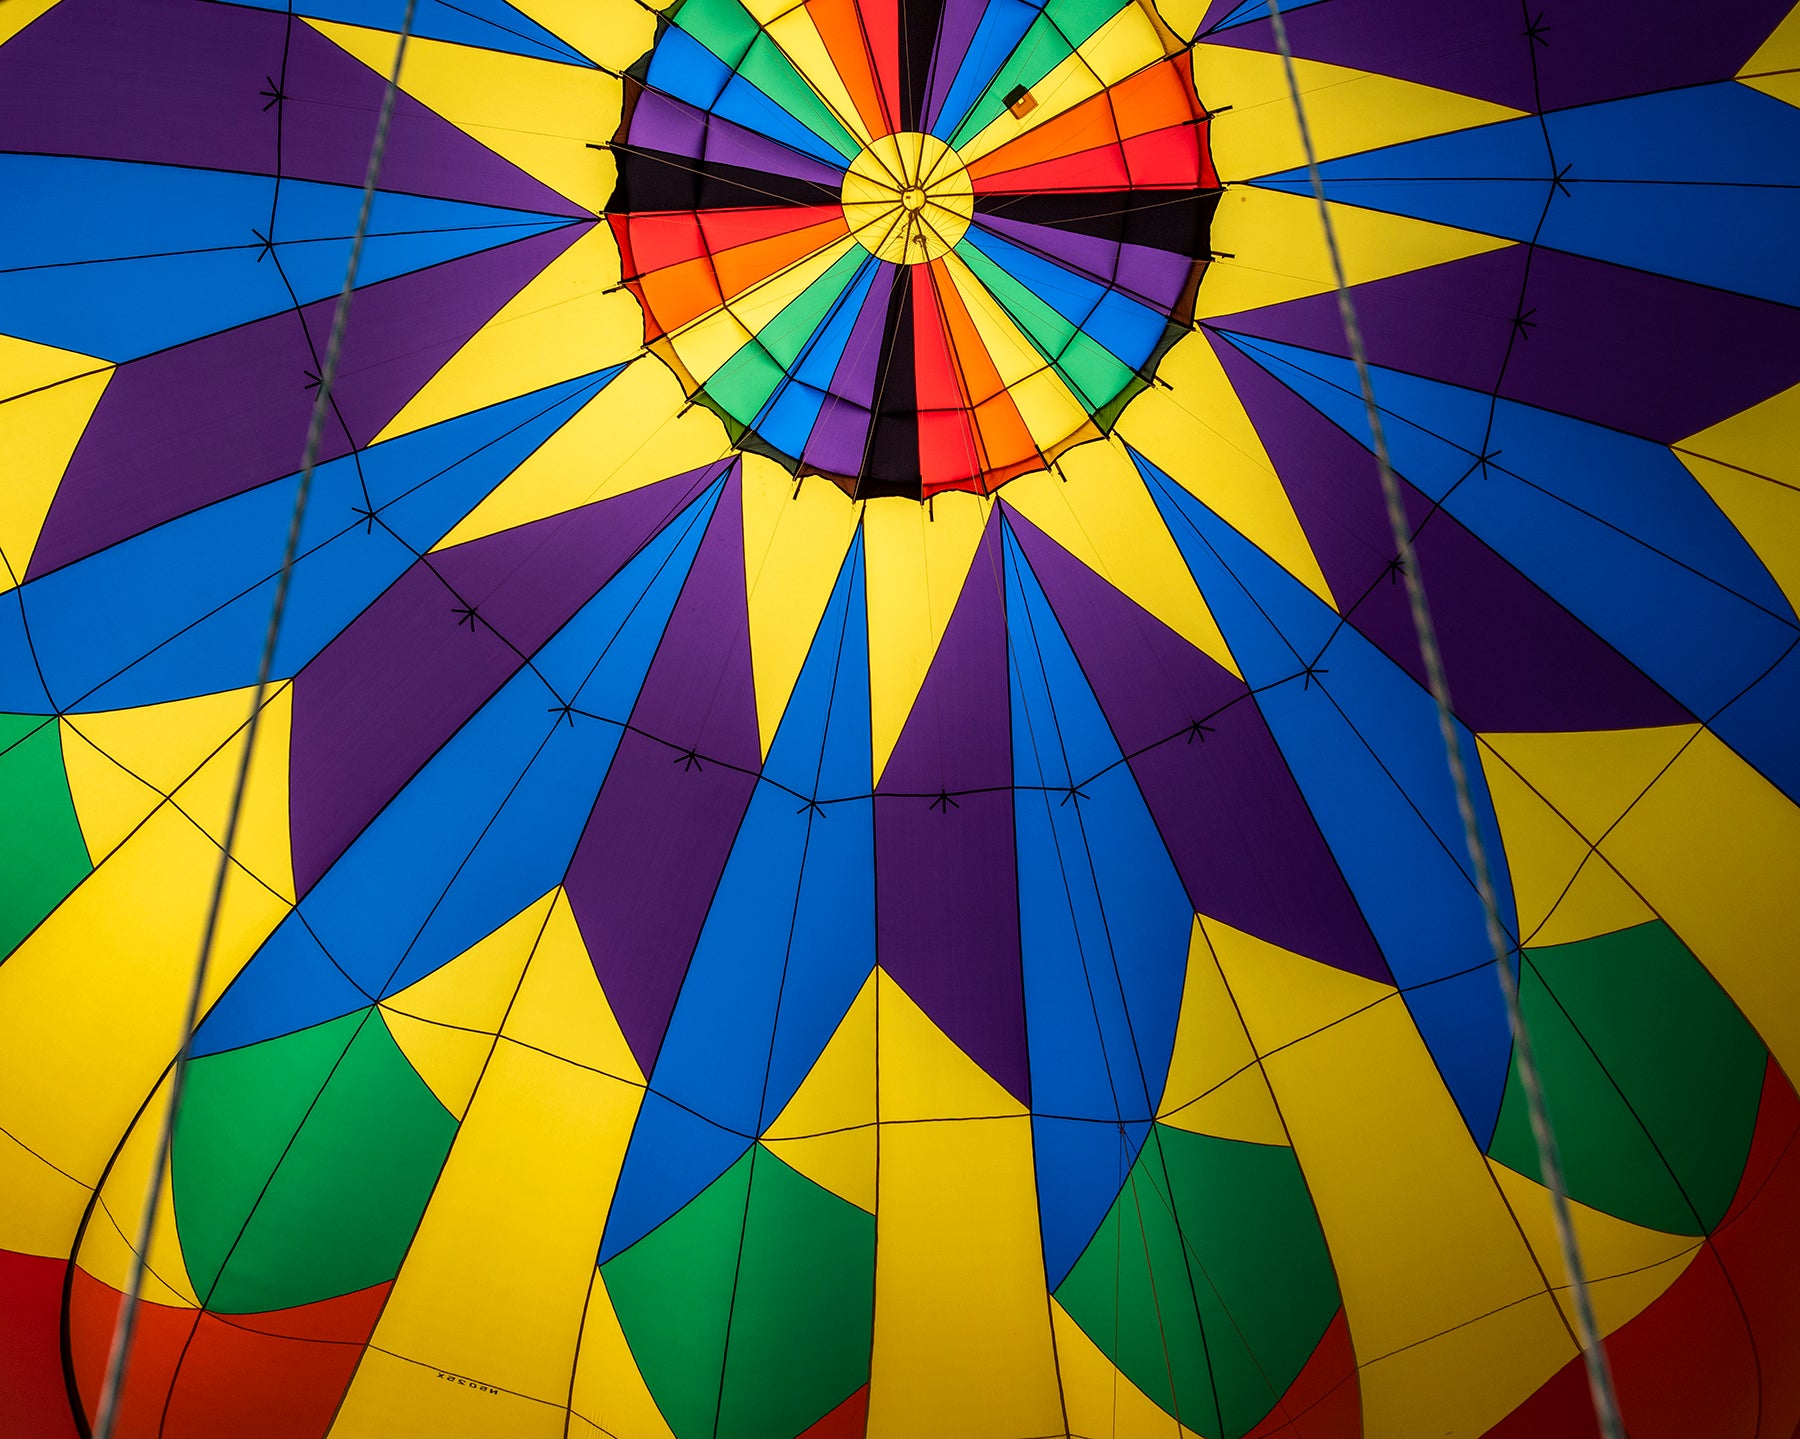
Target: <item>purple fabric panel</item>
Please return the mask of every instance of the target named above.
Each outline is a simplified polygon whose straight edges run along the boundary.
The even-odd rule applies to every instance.
[[[884,330],[893,286],[898,267],[882,263],[877,268],[872,283],[854,323],[850,338],[834,372],[830,391],[867,410],[873,405]],[[862,456],[858,454],[856,468],[860,469]]]
[[[1131,601],[1015,513],[1011,522],[1125,755],[1197,912],[1324,963],[1385,982],[1392,981],[1378,946],[1244,683]],[[1198,720],[1211,732],[1181,733]]]
[[[1358,312],[1373,362],[1486,393],[1506,366],[1501,396],[1658,441],[1673,444],[1800,381],[1800,310],[1554,251],[1533,254],[1526,284],[1526,248],[1515,247],[1357,287]],[[1335,296],[1322,296],[1214,321],[1217,327],[1342,355],[1347,353]],[[1507,352],[1522,297],[1530,328]]]
[[[1407,485],[1407,509],[1416,525],[1430,517],[1416,543],[1457,713],[1476,732],[1576,731],[1676,724],[1691,718],[1655,684],[1450,516]],[[1335,596],[1355,627],[1424,685],[1424,670],[1402,583],[1386,574],[1394,549],[1374,461],[1368,450],[1228,344],[1213,345],[1266,446]]]
[[[297,470],[314,396],[308,379],[316,363],[308,337],[323,351],[336,296],[291,312],[275,315],[119,366],[73,453],[32,557],[33,578],[173,518]],[[327,422],[319,459],[326,462],[368,443],[441,366],[522,287],[572,243],[584,227],[572,225],[359,289],[351,307],[334,403],[345,424]]]
[[[1731,78],[1792,7],[1788,0],[1752,0],[1698,12],[1689,0],[1572,0],[1543,8],[1542,44],[1527,37],[1521,7],[1512,0],[1335,0],[1293,11],[1286,20],[1294,52],[1301,57],[1385,74],[1527,110],[1548,110]],[[1219,43],[1274,52],[1271,24],[1261,20],[1219,33]],[[1532,85],[1535,56],[1538,85]]]
[[[806,442],[803,458],[806,465],[832,475],[857,476],[862,467],[870,422],[870,411],[828,395]]]
[[[815,182],[837,190],[843,183],[843,173],[765,137],[668,96],[645,89],[636,103],[628,140],[635,147],[697,160],[703,157],[713,163],[734,165]]]
[[[655,1061],[708,908],[756,783],[760,745],[750,658],[740,494],[732,483],[718,506],[653,662],[624,737],[570,866],[565,885],[594,966],[624,1033],[646,1074]]]
[[[304,669],[296,679],[291,760],[293,860],[298,891],[304,894],[413,775],[523,664],[519,651],[532,654],[717,475],[716,469],[680,476],[622,496],[456,546],[412,567]],[[480,624],[459,623],[458,606],[475,606]]]
[[[1196,262],[1192,258],[1136,244],[1123,244],[1053,226],[1026,223],[982,213],[977,224],[1018,245],[1055,260],[1079,272],[1168,311],[1178,299]]]
[[[944,0],[936,43],[922,111],[922,129],[931,130],[938,117],[938,110],[946,97],[986,10],[985,0]]]
[[[282,76],[287,15],[192,0],[64,0],[0,50],[0,149],[185,165],[273,175],[278,161],[288,177],[361,186],[385,80],[300,20],[294,21],[286,68],[284,108],[269,105],[270,78]],[[397,99],[382,176],[383,189],[574,216],[586,213],[408,96]]]
[[[982,541],[941,644],[876,791],[877,961],[948,1036],[1021,1102],[1029,1102],[1011,785],[1010,709],[1004,608],[998,583],[1000,532],[997,514]],[[954,796],[953,804],[931,800],[942,791]]]

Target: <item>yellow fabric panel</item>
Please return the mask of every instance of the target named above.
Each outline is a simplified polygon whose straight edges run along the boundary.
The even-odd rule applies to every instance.
[[[1193,927],[1179,1020],[1159,1112],[1161,1121],[1186,1130],[1262,1143],[1289,1143],[1242,1019],[1198,919]]]
[[[290,903],[295,899],[289,836],[288,781],[292,707],[292,682],[276,686],[266,696],[231,856],[235,864]],[[173,802],[222,846],[242,756],[243,735],[234,735],[173,794]]]
[[[558,890],[505,1022],[506,1039],[531,1047],[640,1088],[644,1079],[600,985],[565,892]]]
[[[640,1089],[504,1040],[498,1045],[460,1129],[372,1340],[376,1347],[560,1407],[566,1401],[580,1324],[609,1203],[642,1094]]]
[[[689,408],[687,397],[667,366],[647,355],[629,366],[509,475],[434,547],[441,549],[643,487],[714,462],[731,452],[723,427],[713,413],[700,406]]]
[[[1427,1418],[1438,1424],[1430,1433],[1479,1434],[1505,1412],[1505,1406],[1549,1377],[1575,1352],[1514,1219],[1398,994],[1358,1009],[1358,995],[1379,994],[1383,987],[1290,958],[1285,963],[1215,940],[1223,973],[1237,999],[1290,1133],[1333,1258],[1359,1363],[1367,1364],[1416,1345],[1431,1352],[1430,1363],[1406,1359],[1363,1379],[1367,1439],[1417,1435]],[[1506,1344],[1468,1345],[1463,1325],[1509,1305]],[[1329,1024],[1332,1010],[1348,1016]]]
[[[804,6],[795,6],[763,22],[766,31],[818,98],[845,129],[866,147],[872,138],[844,81],[840,75],[816,26]]]
[[[1712,460],[1677,450],[1677,454],[1755,551],[1791,604],[1800,609],[1800,485],[1791,465],[1780,481]],[[1787,434],[1800,433],[1800,415],[1795,415]]]
[[[1069,1433],[1111,1439],[1201,1439],[1148,1397],[1111,1362],[1061,1306],[1053,1300],[1051,1309],[1057,1361]]]
[[[1800,426],[1800,386],[1794,386],[1691,436],[1673,447],[1683,458],[1696,454],[1771,480],[1800,484],[1800,457],[1792,441],[1796,428]]]
[[[35,1154],[0,1127],[0,1248],[18,1253],[60,1258],[67,1257],[92,1190]]]
[[[1145,457],[1184,486],[1327,603],[1334,603],[1323,573],[1255,429],[1222,366],[1204,336],[1196,333],[1177,343],[1164,358],[1158,374],[1174,388],[1153,387],[1140,394],[1122,414],[1115,431]]]
[[[1174,37],[1153,18],[1147,7],[1133,6],[1122,8],[1030,90],[1038,105],[1022,119],[1005,108],[957,152],[965,164],[971,164],[1021,135],[1062,114],[1110,86],[1164,58]]]
[[[1267,1081],[1259,1067],[1253,1067],[1225,1081],[1163,1119],[1164,1123],[1190,1132],[1269,1145],[1285,1145],[1290,1141]]]
[[[746,584],[751,651],[762,754],[766,756],[808,652],[862,512],[836,485],[820,480],[799,483],[782,467],[762,456],[746,454],[742,460],[741,482]]]
[[[409,1016],[383,1007],[383,1018],[389,1033],[414,1070],[448,1112],[461,1119],[495,1045],[493,1036]]]
[[[1615,1332],[1669,1288],[1702,1246],[1703,1241],[1644,1228],[1571,1200],[1570,1206],[1579,1251],[1598,1325],[1603,1335]],[[1488,1162],[1512,1211],[1555,1290],[1570,1326],[1576,1323],[1567,1270],[1563,1264],[1547,1187],[1492,1160]]]
[[[1530,784],[1579,826],[1606,858],[1686,944],[1728,992],[1788,1073],[1800,1073],[1800,971],[1792,956],[1790,898],[1800,866],[1800,809],[1710,732],[1678,728],[1557,735],[1488,736],[1487,742]],[[1679,749],[1665,769],[1657,762],[1670,749]],[[1653,777],[1656,782],[1632,805],[1637,790]]]
[[[1210,234],[1213,251],[1231,257],[1212,262],[1196,297],[1197,319],[1215,318],[1336,290],[1327,245],[1315,198],[1251,186],[1234,186],[1221,195]],[[1508,247],[1514,242],[1428,221],[1330,202],[1333,226],[1349,283],[1357,285]],[[1446,313],[1446,323],[1456,324],[1456,316]]]
[[[1518,117],[1525,112],[1433,87],[1298,57],[1293,64],[1318,160],[1323,160]],[[1218,174],[1227,182],[1242,181],[1303,166],[1306,156],[1281,55],[1203,42],[1192,49],[1197,93],[1206,104],[1232,106],[1212,121],[1209,137]]]
[[[0,335],[0,401],[6,401],[83,376],[111,369],[111,361],[7,335]],[[9,429],[14,422],[10,411],[0,410]],[[0,23],[0,39],[6,34],[4,24]]]
[[[555,1406],[495,1388],[474,1377],[443,1370],[372,1346],[364,1352],[346,1397],[328,1433],[328,1439],[564,1439],[565,1412],[559,1400]]]
[[[98,864],[158,807],[170,801],[222,844],[240,762],[250,691],[235,690],[152,706],[64,717],[60,722],[64,765],[76,814],[92,859]],[[232,852],[237,864],[289,902],[293,897],[286,786],[291,715],[291,684],[285,682],[267,693],[256,741],[257,748]]]
[[[920,1434],[981,1439],[1001,1433],[1046,1434],[1063,1430],[1041,1255],[1030,1122],[1021,1105],[965,1055],[884,972],[876,977],[880,1138],[877,1215],[875,1333],[868,1433],[871,1439],[911,1439]]]
[[[1645,904],[1567,821],[1484,744],[1481,750],[1485,777],[1505,844],[1507,865],[1517,906],[1521,939],[1525,945],[1548,946],[1611,933],[1655,917]]]
[[[54,6],[60,0],[10,0],[0,7],[0,43],[4,43]]]
[[[168,1084],[165,1076],[122,1144],[75,1257],[83,1270],[122,1293],[127,1288],[153,1162],[168,1103]],[[159,1192],[145,1279],[144,1297],[156,1303],[193,1308],[200,1305],[185,1268],[174,1211],[171,1173],[165,1169]]]
[[[881,1130],[873,1358],[868,1439],[990,1439],[996,1435],[1043,1435],[1065,1432],[1049,1321],[1038,1225],[1030,1120],[1024,1118],[884,1125]],[[890,1003],[883,993],[883,1117],[886,1121],[890,1046],[886,1043]]]
[[[91,860],[97,863],[121,844],[133,829],[167,799],[165,794],[144,781],[89,741],[78,727],[92,716],[63,717],[59,723],[64,768],[75,810]],[[125,710],[126,715],[142,712]]]
[[[647,1388],[630,1350],[601,1275],[595,1269],[579,1342],[579,1353],[574,1375],[572,1409],[579,1415],[593,1416],[596,1429],[603,1425],[606,1439],[674,1439]]]
[[[409,94],[521,169],[576,203],[598,213],[613,188],[614,170],[610,153],[586,148],[611,136],[619,125],[622,83],[604,71],[413,36],[407,46],[402,84]],[[322,20],[308,20],[313,27],[385,78],[391,68],[396,40],[394,33]]]
[[[235,690],[152,706],[64,717],[60,723],[64,763],[74,805],[90,854],[96,863],[112,852],[166,797],[222,843],[248,715],[250,690]],[[291,719],[291,684],[283,683],[267,694],[246,799],[232,851],[236,862],[287,900],[293,899],[293,885],[287,831],[286,777]]]
[[[950,1439],[1064,1432],[1038,1235],[1029,1119],[883,1126],[881,1137],[874,1347],[868,1430],[869,1439],[910,1439],[923,1433]]]
[[[1227,645],[1139,473],[1127,454],[1116,444],[1088,444],[1071,449],[1059,461],[1064,480],[1045,470],[1019,479],[1005,488],[1004,500],[1109,583],[1205,653],[1236,673]]]
[[[217,863],[218,845],[172,805],[163,805],[21,944],[0,970],[0,1125],[81,1183],[93,1183],[177,1046]],[[227,883],[205,994],[209,1005],[290,909],[263,886],[234,869]],[[263,793],[250,802],[266,809],[279,801]]]
[[[0,593],[17,585],[25,574],[45,518],[72,453],[114,372],[106,367],[93,374],[46,383],[49,387],[0,402],[0,452],[7,456],[5,480],[0,486]],[[29,374],[8,378],[7,384],[30,380]],[[77,355],[83,369],[99,363]],[[0,366],[14,358],[0,349]]]
[[[877,1051],[879,1065],[878,1116],[883,1126],[937,1120],[1025,1116],[1026,1108],[954,1044],[885,970],[875,976]]]
[[[606,292],[619,284],[619,252],[610,231],[604,226],[592,227],[539,272],[451,357],[377,435],[377,443],[634,358],[641,346],[640,312],[629,291]]]
[[[1391,986],[1303,957],[1210,918],[1200,917],[1201,930],[1223,978],[1226,1002],[1233,1004],[1257,1054],[1267,1055],[1394,996]]]
[[[1541,1293],[1411,1347],[1364,1361],[1359,1353],[1359,1380],[1363,1414],[1363,1439],[1478,1439],[1578,1353],[1548,1295]]]
[[[509,0],[512,6],[591,59],[616,71],[625,69],[648,49],[655,37],[655,17],[650,7],[633,0]]]
[[[1800,105],[1800,7],[1791,10],[1772,34],[1737,74],[1744,82],[1792,105]]]
[[[498,1033],[527,966],[547,926],[552,907],[561,894],[560,888],[545,895],[451,961],[383,1001],[384,1012],[457,1027],[491,1037]]]
[[[830,1191],[870,1212],[876,1203],[876,1018],[878,975],[871,975],[804,1081],[763,1136],[764,1143],[786,1163]]]
[[[1697,725],[1673,726],[1580,733],[1483,735],[1483,743],[1590,842],[1600,839],[1634,806],[1701,732]]]
[[[1093,424],[1084,403],[1077,399],[1060,371],[1040,364],[1040,368],[1009,386],[1008,393],[1035,444],[1042,450],[1053,450],[1070,440],[1099,438],[1099,431]]]
[[[878,780],[922,685],[965,582],[999,583],[992,573],[971,574],[971,567],[992,503],[961,491],[937,496],[929,507],[905,498],[880,498],[863,504],[867,611],[870,616],[869,647],[872,746],[875,776]]]
[[[1674,446],[1675,453],[1702,484],[1769,569],[1791,602],[1800,606],[1800,456],[1793,439],[1800,430],[1800,386],[1795,386]]]

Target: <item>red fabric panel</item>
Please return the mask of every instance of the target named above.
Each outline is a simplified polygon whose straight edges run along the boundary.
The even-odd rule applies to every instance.
[[[1345,1314],[1341,1308],[1308,1361],[1272,1411],[1245,1439],[1359,1439],[1362,1434],[1360,1397],[1355,1358]]]
[[[67,1262],[0,1250],[0,1411],[10,1432],[36,1439],[76,1439],[77,1431],[70,1409],[62,1365],[60,1341],[62,1290]]]

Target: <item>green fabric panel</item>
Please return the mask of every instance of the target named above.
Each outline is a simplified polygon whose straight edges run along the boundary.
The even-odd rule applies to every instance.
[[[1655,921],[1594,939],[1529,952],[1520,992],[1572,1198],[1645,1227],[1697,1236],[1714,1228],[1730,1205],[1747,1156],[1760,1099],[1767,1053],[1758,1036],[1717,983],[1666,925]],[[1495,1159],[1535,1179],[1541,1174],[1516,1065],[1509,1080],[1490,1152]]]
[[[1339,1307],[1335,1276],[1304,1179],[1291,1149],[1196,1135],[1158,1125],[1120,1196],[1055,1296],[1094,1342],[1150,1397],[1189,1427],[1227,1439],[1239,1439],[1264,1418],[1306,1363]]]
[[[310,1105],[366,1015],[365,1011],[243,1048],[195,1058],[189,1063],[173,1144],[172,1179],[177,1226],[186,1267],[195,1291],[204,1299],[212,1289],[245,1222]]]
[[[767,35],[763,34],[754,18],[738,0],[685,0],[671,16],[674,23],[827,144],[840,152],[847,162],[863,148]]]
[[[1052,363],[1080,401],[1084,401],[1090,413],[1103,409],[1137,377],[1135,372],[973,245],[962,241],[955,250],[1046,360]]]
[[[787,371],[774,360],[759,342],[752,340],[746,342],[705,384],[705,392],[735,420],[747,426],[753,423],[765,405],[786,377]]]
[[[238,1077],[249,1095],[215,1096],[210,1116],[211,1152],[190,1151],[190,1172],[212,1181],[216,1170],[232,1201],[225,1225],[213,1225],[209,1307],[230,1314],[293,1306],[361,1289],[394,1278],[454,1139],[457,1124],[415,1072],[372,1010],[312,1030],[195,1063],[235,1059],[241,1074],[223,1065],[209,1078],[216,1092]],[[275,1046],[292,1046],[292,1055],[258,1056]]]
[[[765,1149],[756,1152],[749,1213],[732,1321],[718,1439],[788,1439],[834,1408],[869,1380],[872,1337],[875,1217],[817,1185]]]
[[[705,386],[708,393],[742,423],[754,424],[853,280],[868,255],[860,246],[855,246],[786,305],[761,332],[729,359]]]
[[[8,796],[0,823],[0,946],[0,958],[10,953],[36,925],[91,872],[90,858],[76,816],[63,765],[59,725],[54,716],[0,715],[0,791]]]
[[[666,12],[669,21],[697,41],[732,68],[737,68],[761,29],[739,0],[682,0],[679,4]]]
[[[641,1373],[678,1439],[786,1439],[799,1432],[868,1381],[872,1319],[874,1218],[809,1181],[758,1146],[668,1221],[606,1265],[602,1274]]]
[[[744,1230],[744,1207],[750,1191],[750,1157],[748,1153],[632,1247],[608,1262],[600,1271],[639,1370],[677,1439],[711,1439],[719,1404],[719,1378],[725,1368],[725,1332],[730,1319],[732,1282],[736,1276],[738,1246]]]
[[[863,148],[771,39],[764,34],[753,43],[739,68],[740,75],[842,155],[847,162],[854,159]]]
[[[1051,0],[959,125],[949,143],[958,150],[1006,109],[1004,97],[1017,85],[1034,87],[1124,8],[1115,0]]]

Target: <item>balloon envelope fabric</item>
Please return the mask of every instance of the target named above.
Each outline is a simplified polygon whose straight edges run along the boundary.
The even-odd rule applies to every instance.
[[[405,5],[399,0],[10,0],[0,8],[0,788],[0,1405],[9,1435],[88,1434],[147,1197],[156,1208],[117,1435],[161,1439],[637,1439],[1582,1437],[1596,1433],[1554,1221],[1282,59],[1262,0],[677,0],[418,0],[253,751],[238,776],[311,413]],[[1800,266],[1800,24],[1783,0],[1678,7],[1660,0],[1292,0],[1293,63],[1445,667],[1473,808],[1560,1145],[1591,1297],[1633,1438],[1790,1439],[1800,1421],[1800,987],[1789,938],[1800,837]],[[185,1007],[235,799],[242,798],[166,1177],[149,1192]]]

